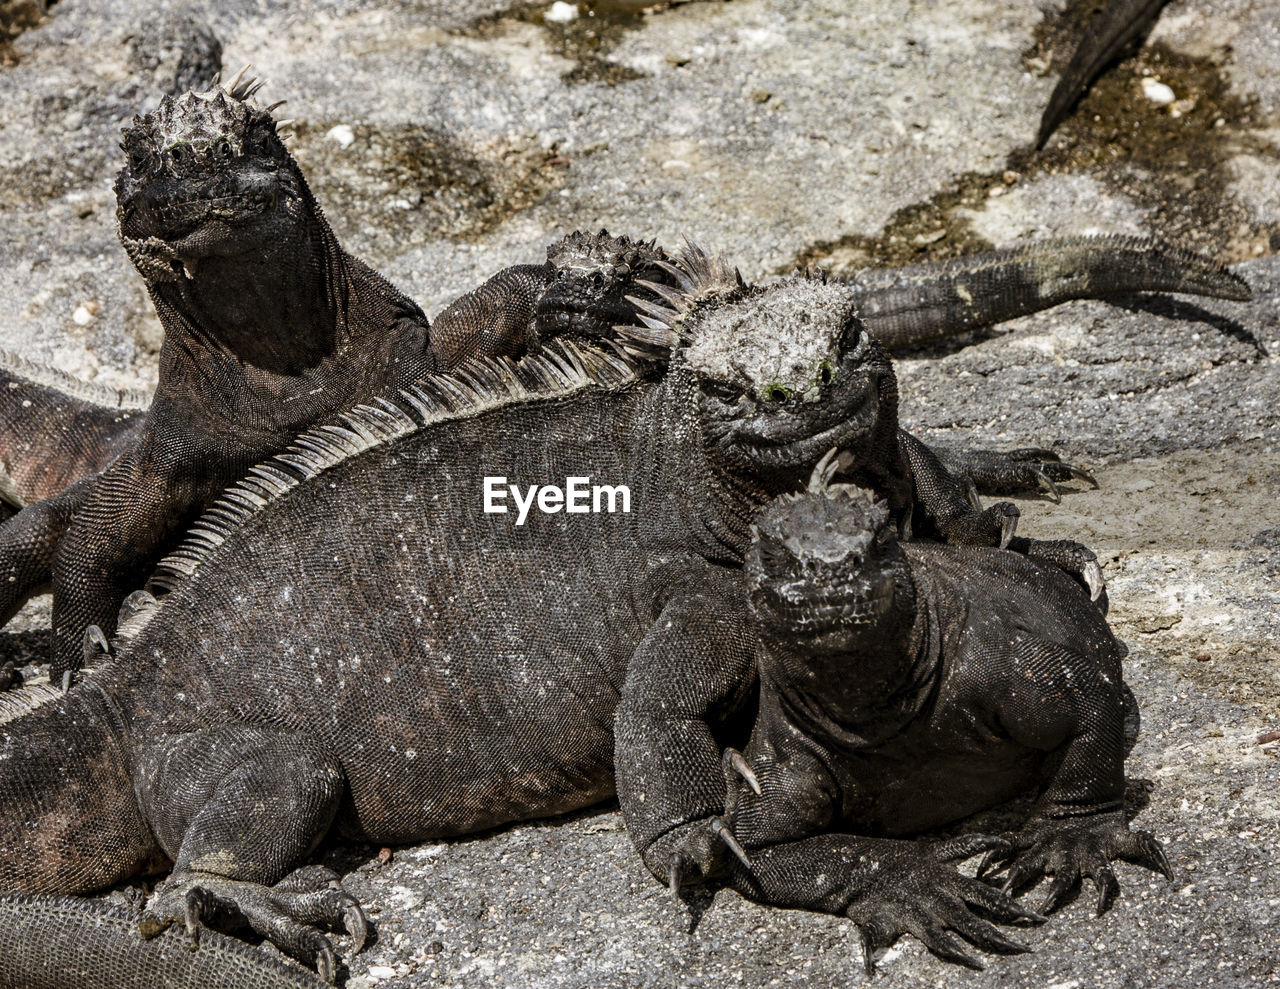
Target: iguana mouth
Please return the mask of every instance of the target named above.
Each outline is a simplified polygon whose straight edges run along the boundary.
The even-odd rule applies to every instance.
[[[859,391],[856,402],[842,409],[836,422],[816,433],[809,433],[799,436],[785,436],[774,439],[760,435],[759,425],[764,416],[756,416],[740,428],[731,442],[732,448],[743,458],[758,466],[768,468],[803,468],[811,466],[831,447],[844,448],[857,443],[874,425],[880,397],[873,383],[868,381]]]
[[[218,222],[229,228],[251,223],[276,210],[288,187],[277,170],[255,170],[243,171],[228,182],[225,178],[193,185],[161,179],[140,188],[126,199],[120,206],[121,230],[127,236],[142,240],[152,237],[172,243],[196,234],[209,222]]]
[[[778,578],[764,577],[753,591],[755,606],[771,615],[773,624],[786,636],[818,636],[850,626],[874,622],[887,613],[892,606],[895,590],[893,577],[889,572],[869,577],[865,572],[845,573],[842,568],[833,568],[818,576],[793,574]]]

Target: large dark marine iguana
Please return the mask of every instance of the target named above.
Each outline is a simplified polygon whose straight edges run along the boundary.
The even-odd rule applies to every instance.
[[[120,242],[143,277],[165,331],[157,390],[146,415],[123,416],[9,372],[0,375],[9,414],[33,404],[35,425],[47,431],[56,485],[88,467],[101,469],[28,506],[0,529],[0,619],[7,620],[31,593],[51,582],[53,593],[53,675],[77,667],[86,626],[112,631],[121,602],[221,490],[308,427],[340,411],[477,355],[522,354],[523,345],[457,313],[431,327],[419,307],[372,269],[343,251],[277,131],[271,108],[262,109],[251,99],[259,84],[236,80],[228,87],[164,98],[157,110],[135,119],[121,143],[127,159],[115,182]],[[100,444],[88,452],[80,439],[66,443],[67,429],[97,430]]]
[[[819,465],[807,493],[781,495],[758,515],[745,568],[759,651],[759,705],[745,753],[727,749],[724,758],[728,786],[725,813],[685,839],[695,858],[715,848],[741,889],[758,870],[774,870],[774,847],[803,842],[817,860],[857,859],[892,876],[895,862],[927,853],[906,837],[940,827],[1030,791],[1040,795],[1022,830],[1006,835],[1007,889],[1020,889],[1048,874],[1054,877],[1037,910],[1048,914],[1086,875],[1096,884],[1099,915],[1120,892],[1111,861],[1123,858],[1173,877],[1160,843],[1146,831],[1130,831],[1124,815],[1124,706],[1121,661],[1124,651],[1086,595],[1058,570],[1001,549],[900,542],[886,506],[868,492],[846,485],[827,486],[834,463]],[[1018,942],[917,901],[911,889],[892,879],[867,903],[834,876],[804,894],[823,898],[825,909],[849,916],[859,928],[867,974],[873,973],[873,952],[909,930],[951,961],[981,967],[943,928],[949,927],[988,951],[1026,951]],[[638,807],[623,790],[624,816]],[[682,879],[683,864],[672,871],[673,885]]]
[[[4,725],[0,737],[0,893],[62,894],[102,889],[167,859],[174,869],[150,903],[149,933],[171,922],[244,924],[331,977],[334,949],[317,927],[346,926],[360,942],[364,924],[356,904],[321,870],[295,871],[326,832],[388,844],[467,833],[515,820],[569,811],[609,797],[618,788],[645,864],[665,882],[674,866],[690,871],[687,839],[724,811],[721,750],[737,743],[755,701],[755,644],[742,568],[754,512],[774,495],[802,485],[825,450],[840,447],[847,475],[900,508],[911,496],[898,438],[893,368],[857,318],[850,288],[801,275],[764,288],[744,285],[730,267],[693,251],[680,261],[681,283],[670,308],[627,334],[632,345],[671,347],[668,373],[655,377],[629,358],[566,340],[522,360],[473,363],[309,432],[225,493],[154,576],[151,590],[130,597],[108,660],[64,694],[45,688],[46,703]],[[762,901],[825,909],[833,883],[874,912],[908,889],[921,910],[940,911],[960,936],[983,947],[997,943],[968,903],[999,920],[1036,919],[1008,897],[925,852],[870,872],[856,857],[828,861],[802,842],[774,847],[741,891]],[[525,517],[484,510],[489,484],[558,482],[562,477],[613,488],[617,511],[567,493]],[[17,943],[12,970],[42,965],[44,945]],[[1008,849],[1004,839],[975,839],[947,852]],[[921,930],[925,943],[946,952],[940,932]],[[118,926],[94,936],[120,942]]]

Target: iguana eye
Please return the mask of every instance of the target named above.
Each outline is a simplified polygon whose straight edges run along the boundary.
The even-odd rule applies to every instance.
[[[855,314],[850,316],[845,325],[842,336],[841,345],[842,352],[856,348],[862,341],[864,334],[864,327],[862,322]]]
[[[740,390],[724,383],[711,380],[706,380],[700,383],[700,387],[704,394],[726,404],[734,404],[738,401],[742,394]]]

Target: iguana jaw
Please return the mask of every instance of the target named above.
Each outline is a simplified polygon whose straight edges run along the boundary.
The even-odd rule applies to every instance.
[[[263,244],[295,238],[304,223],[305,209],[295,173],[266,162],[247,162],[225,172],[196,179],[159,176],[119,201],[118,212],[121,239],[132,257],[137,251],[149,254],[156,262],[165,263],[177,275],[185,273],[189,278],[203,257],[230,256],[250,252],[261,253]]]
[[[817,395],[780,394],[776,399],[760,401],[751,395],[742,395],[732,404],[705,386],[698,396],[707,432],[721,458],[740,469],[773,473],[780,471],[795,475],[796,480],[807,474],[823,453],[833,447],[857,449],[868,440],[881,416],[882,380],[875,367],[863,366],[858,353],[847,353],[841,361],[831,381],[817,390]]]

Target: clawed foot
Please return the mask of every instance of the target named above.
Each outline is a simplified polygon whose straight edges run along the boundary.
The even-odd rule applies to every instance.
[[[673,895],[678,895],[682,885],[704,881],[721,870],[723,854],[728,851],[749,871],[751,867],[750,857],[734,835],[732,822],[740,785],[744,781],[758,797],[762,793],[759,782],[745,757],[737,749],[729,748],[723,754],[722,761],[726,785],[725,813],[684,825],[673,838],[667,861],[667,881]]]
[[[1039,924],[1046,918],[1019,905],[1011,896],[975,878],[971,878],[944,864],[944,860],[967,857],[984,851],[997,853],[1009,847],[1004,839],[991,836],[969,836],[936,846],[931,854],[923,845],[912,863],[901,862],[872,893],[853,900],[844,912],[858,928],[866,975],[874,975],[874,951],[891,946],[901,935],[912,934],[932,953],[945,960],[979,970],[984,965],[965,949],[963,941],[985,952],[1003,954],[1029,952],[1028,946],[1004,936],[985,916],[1002,923]]]
[[[206,923],[221,930],[248,927],[297,960],[314,967],[322,978],[333,984],[337,973],[337,956],[328,938],[317,927],[346,931],[354,941],[353,952],[361,951],[367,936],[367,921],[358,901],[343,890],[335,873],[321,865],[298,869],[272,887],[194,871],[172,877],[158,890],[139,927],[143,937],[155,937],[173,923],[183,923],[194,947],[198,942],[198,932]]]
[[[1061,569],[1080,583],[1088,592],[1091,600],[1096,602],[1105,615],[1107,609],[1105,595],[1106,583],[1095,553],[1080,543],[1069,540],[1042,540],[1018,538],[1011,541],[1008,547],[1028,557]]]
[[[1002,890],[1016,894],[1046,876],[1054,877],[1038,909],[1040,913],[1047,914],[1058,908],[1069,893],[1086,877],[1092,880],[1097,890],[1096,913],[1101,916],[1119,895],[1119,885],[1110,864],[1113,860],[1122,859],[1160,873],[1172,882],[1173,875],[1161,844],[1150,832],[1132,831],[1122,822],[1109,820],[1077,823],[1049,822],[1031,828],[1029,833],[1008,836],[1021,850],[1008,858],[989,854],[980,867],[978,875],[985,877],[1006,869]]]
[[[1095,488],[1099,486],[1095,478],[1085,470],[1064,462],[1053,451],[1040,448],[1022,448],[1009,451],[996,451],[981,449],[969,449],[958,451],[937,450],[938,455],[948,469],[976,496],[977,491],[988,493],[1004,493],[1041,490],[1055,503],[1061,501],[1061,493],[1056,484],[1076,479],[1083,480]]]

